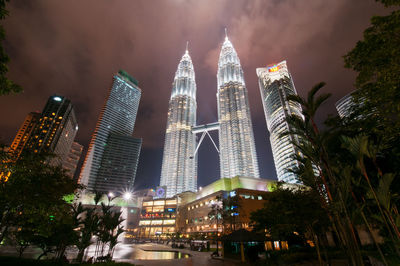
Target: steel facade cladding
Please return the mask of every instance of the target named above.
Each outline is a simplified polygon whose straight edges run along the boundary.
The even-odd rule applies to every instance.
[[[93,192],[96,188],[99,170],[101,166],[102,159],[107,142],[110,134],[117,134],[123,136],[131,136],[133,132],[135,122],[141,94],[140,88],[128,78],[126,72],[117,73],[113,78],[113,83],[109,91],[108,97],[103,107],[90,143],[83,167],[79,179],[79,183],[86,185],[88,190]]]
[[[134,184],[139,158],[142,143],[142,139],[134,138],[130,136],[124,136],[111,133],[108,138],[102,159],[102,160],[95,186],[97,191],[100,191],[105,193],[112,192],[118,194],[114,192],[121,192],[132,188]]]
[[[166,186],[166,197],[171,197],[179,193],[186,191],[197,191],[197,156],[194,155],[196,143],[195,135],[192,131],[192,127],[196,125],[196,111],[197,107],[196,100],[196,88],[194,68],[187,49],[177,68],[172,86],[172,92],[169,104],[166,133],[162,166],[160,184],[162,186]]]
[[[226,36],[222,47],[219,59],[217,76],[218,84],[217,98],[218,106],[218,117],[220,126],[219,135],[220,157],[220,174],[221,178],[231,178],[237,176],[243,176],[259,178],[259,172],[254,139],[247,89],[246,88],[243,73],[238,56],[232,44]]]
[[[291,115],[296,115],[302,118],[301,107],[299,104],[287,100],[287,95],[297,95],[297,93],[291,76],[287,68],[286,61],[283,61],[278,64],[265,68],[257,68],[257,74],[259,78],[259,84],[267,125],[270,135],[270,141],[276,169],[278,180],[290,183],[296,183],[298,182],[294,174],[287,171],[289,169],[298,166],[298,161],[292,158],[298,152],[295,147],[291,142],[295,136],[289,135],[281,137],[281,134],[289,131],[289,126],[285,119]]]

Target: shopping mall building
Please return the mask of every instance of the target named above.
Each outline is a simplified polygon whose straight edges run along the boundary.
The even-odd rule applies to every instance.
[[[238,206],[231,206],[236,210],[230,214],[236,216],[231,219],[229,228],[236,230],[242,228],[249,228],[250,214],[254,211],[263,207],[265,201],[263,195],[270,190],[276,181],[264,179],[243,177],[236,177],[234,178],[222,178],[207,186],[202,188],[197,192],[187,192],[181,193],[174,197],[165,199],[156,197],[142,201],[138,227],[130,231],[126,237],[131,238],[166,238],[174,233],[178,233],[188,237],[195,234],[211,235],[228,229],[223,227],[221,219],[213,219],[213,215],[209,215],[214,205],[222,205],[221,200],[235,197]]]

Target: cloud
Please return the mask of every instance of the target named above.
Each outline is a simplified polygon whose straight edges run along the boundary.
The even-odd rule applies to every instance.
[[[324,109],[324,114],[334,111],[333,102],[351,90],[355,74],[343,68],[342,56],[354,46],[356,41],[362,37],[362,31],[368,26],[370,16],[387,12],[374,1],[357,0],[353,1],[289,0],[280,1],[274,0],[169,0],[112,1],[102,0],[91,0],[76,2],[42,0],[38,1],[12,1],[9,5],[10,15],[4,22],[6,37],[5,47],[11,59],[9,77],[24,87],[24,94],[0,97],[0,137],[6,142],[10,143],[27,113],[34,110],[41,110],[50,95],[57,93],[70,98],[75,106],[80,129],[77,137],[78,141],[87,146],[112,81],[112,75],[120,69],[124,69],[138,80],[143,92],[134,133],[135,137],[143,137],[145,158],[151,158],[152,153],[160,156],[163,147],[167,112],[172,82],[177,65],[185,49],[186,41],[190,41],[189,47],[196,73],[199,123],[216,122],[216,82],[217,60],[224,37],[224,28],[228,27],[228,34],[241,60],[248,89],[262,176],[269,177],[274,175],[274,168],[269,146],[255,68],[286,59],[300,95],[305,95],[308,89],[317,82],[323,80],[328,83],[325,91],[334,93],[332,99]],[[158,177],[162,162],[158,160],[141,162],[139,172]],[[200,163],[199,169],[209,163],[214,170],[202,172],[205,183],[218,175],[216,159],[211,163],[205,158]],[[206,146],[202,152],[213,149]]]

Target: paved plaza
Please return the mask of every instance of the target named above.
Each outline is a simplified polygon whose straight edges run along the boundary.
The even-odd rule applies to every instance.
[[[171,265],[175,266],[184,265],[196,266],[205,265],[247,265],[242,263],[231,260],[213,259],[211,257],[211,252],[203,252],[193,251],[186,249],[173,249],[167,245],[152,243],[146,243],[144,244],[118,244],[114,253],[113,260],[120,262],[126,262],[144,266],[151,265],[158,265],[167,266]],[[138,254],[146,253],[146,251],[178,251],[183,254],[189,254],[190,258],[172,259],[156,259],[158,258],[137,259]],[[5,256],[18,256],[16,248],[8,246],[0,246],[0,255]],[[23,257],[28,258],[37,258],[41,253],[40,249],[29,247],[24,253]],[[76,249],[67,249],[66,254],[67,258],[71,261],[76,257],[77,251]],[[94,255],[95,246],[93,245],[87,250],[86,259],[87,259]]]
[[[186,249],[173,249],[169,246],[160,244],[150,243],[144,244],[132,244],[128,245],[124,244],[120,244],[116,250],[114,256],[114,261],[129,262],[140,265],[161,265],[165,266],[172,265],[176,266],[181,265],[191,265],[195,266],[206,265],[245,265],[235,261],[218,259],[211,259],[211,252],[203,252],[193,251]],[[134,250],[139,250],[137,249],[146,250],[173,250],[182,252],[190,255],[189,258],[176,259],[162,260],[141,260],[133,259],[126,256],[132,254]]]

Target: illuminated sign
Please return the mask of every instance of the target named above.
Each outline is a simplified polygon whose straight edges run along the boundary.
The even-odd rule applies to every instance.
[[[270,66],[267,68],[269,72],[275,72],[279,70],[279,67],[277,65],[274,65]]]

